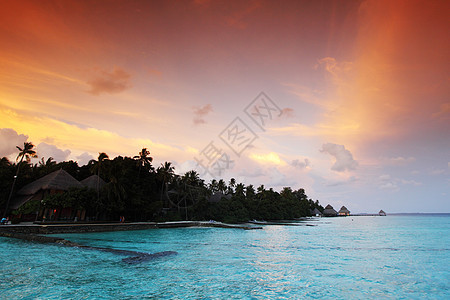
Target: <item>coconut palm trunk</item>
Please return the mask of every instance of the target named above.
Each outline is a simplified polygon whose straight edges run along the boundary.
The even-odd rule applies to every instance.
[[[28,163],[30,161],[30,157],[37,157],[36,152],[33,150],[34,146],[31,142],[24,142],[24,146],[25,147],[21,148],[18,146],[15,147],[20,151],[16,159],[16,161],[18,161],[20,156],[20,162],[18,163],[16,172],[8,198],[4,212],[3,217],[6,217],[7,215],[8,210],[10,201],[12,197],[17,178],[19,173],[20,167],[20,166],[25,158]]]
[[[22,159],[18,165],[16,173],[14,177],[11,189],[7,200],[5,209],[3,215],[4,219],[7,215],[7,213],[9,206],[10,201],[13,194],[14,189],[18,175],[20,167],[20,163],[22,163],[23,159],[22,157]]]
[[[158,175],[159,175],[162,181],[160,197],[160,200],[162,203],[163,199],[163,195],[165,191],[167,194],[168,186],[168,185],[174,176],[174,168],[170,162],[166,162],[160,166],[157,170]],[[166,198],[163,205],[167,207],[169,203],[168,202]]]
[[[93,174],[97,173],[97,201],[100,201],[100,191],[99,193],[100,185],[100,173],[102,165],[102,162],[108,159],[109,159],[109,157],[106,153],[102,152],[99,152],[98,160],[97,161],[95,160],[94,159],[89,162],[89,164],[92,164],[91,171]]]

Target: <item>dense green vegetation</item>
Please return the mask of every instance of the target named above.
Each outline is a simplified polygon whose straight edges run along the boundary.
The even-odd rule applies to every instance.
[[[280,193],[262,186],[256,187],[237,182],[232,178],[228,184],[223,180],[213,180],[207,184],[194,169],[182,175],[177,175],[173,166],[169,161],[155,168],[152,164],[153,160],[148,149],[144,149],[134,158],[119,156],[111,159],[104,153],[100,153],[98,159],[90,161],[87,165],[78,166],[77,162],[71,161],[56,163],[52,158],[40,160],[38,164],[30,164],[28,156],[21,151],[18,162],[14,163],[5,158],[0,159],[0,209],[4,211],[11,188],[14,184],[13,199],[20,188],[33,181],[61,168],[80,181],[94,174],[98,175],[107,183],[100,189],[72,188],[61,194],[48,195],[41,201],[30,201],[12,213],[17,214],[33,213],[40,208],[69,208],[86,211],[86,215],[91,220],[118,220],[123,214],[127,221],[201,220],[213,220],[229,222],[239,222],[251,220],[272,220],[291,219],[308,216],[314,208],[324,209],[319,203],[308,198],[303,189],[295,190],[285,186]],[[17,173],[17,181],[13,178]]]

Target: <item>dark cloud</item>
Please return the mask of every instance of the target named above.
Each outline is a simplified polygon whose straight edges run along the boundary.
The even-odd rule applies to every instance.
[[[132,87],[130,81],[131,75],[122,69],[118,67],[114,67],[113,72],[100,71],[97,77],[87,82],[91,88],[88,92],[93,95],[99,95],[103,93],[111,94],[120,93]]]
[[[206,123],[206,121],[204,119],[205,116],[209,113],[213,111],[211,104],[207,104],[202,107],[196,108],[194,108],[194,117],[193,121],[194,125],[197,125]]]
[[[28,137],[29,136],[21,134],[19,135],[15,130],[8,128],[4,128],[0,129],[0,157],[4,157],[17,153],[18,155],[18,151],[16,147],[17,146],[23,147],[23,143],[27,141]]]
[[[346,170],[355,170],[358,165],[358,161],[354,160],[352,155],[350,151],[348,150],[342,145],[335,144],[331,143],[327,143],[322,146],[321,152],[327,153],[335,157],[336,161],[334,165],[330,168],[333,170],[338,172],[342,172]]]

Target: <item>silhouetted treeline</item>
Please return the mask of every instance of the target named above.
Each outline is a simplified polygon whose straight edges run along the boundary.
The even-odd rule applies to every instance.
[[[145,148],[134,158],[118,156],[110,160],[105,153],[100,153],[98,159],[90,161],[87,165],[78,166],[77,162],[71,161],[57,163],[50,158],[33,165],[26,161],[21,161],[12,200],[23,186],[62,168],[76,179],[80,181],[94,174],[100,176],[106,183],[99,190],[84,188],[72,188],[64,192],[46,196],[42,201],[30,201],[12,213],[18,215],[26,215],[43,208],[55,209],[70,208],[77,210],[85,210],[87,220],[119,220],[119,216],[125,216],[126,221],[142,221],[193,220],[213,220],[229,222],[241,222],[251,220],[272,220],[291,219],[310,216],[313,208],[324,209],[319,203],[308,198],[303,189],[296,190],[286,187],[280,193],[266,188],[262,185],[255,189],[252,185],[245,185],[232,179],[227,183],[223,180],[213,180],[207,185],[195,170],[177,176],[171,163],[167,162],[155,168],[152,164],[152,159]],[[18,165],[4,158],[0,160],[0,208],[3,212]]]

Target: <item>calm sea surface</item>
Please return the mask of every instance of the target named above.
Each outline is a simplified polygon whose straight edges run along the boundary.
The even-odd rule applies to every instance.
[[[177,251],[178,255],[158,258],[147,262],[131,265],[122,261],[123,256],[102,251],[40,244],[0,237],[0,264],[1,268],[0,285],[0,299],[139,299],[143,298],[164,299],[295,299],[316,298],[361,299],[365,298],[412,299],[450,299],[450,215],[442,215],[392,215],[385,217],[361,217],[325,218],[307,222],[318,226],[265,226],[263,230],[245,230],[214,228],[189,228],[145,230],[141,231],[57,235],[75,242],[86,245],[153,253],[163,251]]]

